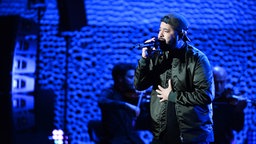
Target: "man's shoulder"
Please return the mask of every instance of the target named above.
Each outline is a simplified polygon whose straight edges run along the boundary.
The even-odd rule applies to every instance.
[[[204,57],[205,54],[199,49],[194,46],[190,45],[188,45],[188,47],[187,52],[192,54],[195,55],[200,55],[198,56],[203,55]]]
[[[205,61],[209,61],[208,58],[204,52],[203,52],[199,49],[194,46],[190,45],[188,45],[187,52],[187,58],[191,58],[195,60]]]

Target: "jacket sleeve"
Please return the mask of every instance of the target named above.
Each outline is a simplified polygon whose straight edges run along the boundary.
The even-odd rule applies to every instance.
[[[137,67],[135,71],[134,85],[137,90],[144,90],[150,87],[152,84],[153,77],[151,68],[150,67],[150,61],[149,59],[141,58],[138,63]]]
[[[172,91],[169,95],[168,100],[174,102],[179,103],[183,105],[203,105],[212,103],[212,102],[214,98],[214,88],[213,75],[210,63],[205,55],[201,53],[200,55],[195,57],[195,62],[190,64],[190,74],[187,79],[187,83],[190,83],[190,88],[185,90],[180,89]]]

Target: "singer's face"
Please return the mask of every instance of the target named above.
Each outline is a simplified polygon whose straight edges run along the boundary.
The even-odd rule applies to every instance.
[[[166,44],[170,45],[174,45],[176,41],[177,36],[177,32],[171,27],[172,26],[164,22],[161,22],[158,35],[158,39],[161,41],[166,41]]]

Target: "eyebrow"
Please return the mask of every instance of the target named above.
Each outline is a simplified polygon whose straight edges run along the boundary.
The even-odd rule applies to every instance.
[[[164,30],[171,30],[168,28],[162,28]],[[159,28],[160,30],[161,28],[161,27]]]

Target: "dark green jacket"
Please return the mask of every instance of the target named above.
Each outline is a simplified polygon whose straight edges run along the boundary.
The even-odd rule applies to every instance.
[[[188,142],[213,141],[212,114],[212,102],[214,98],[214,87],[213,76],[210,64],[207,57],[199,50],[186,44],[182,49],[171,50],[171,54],[165,51],[161,54],[156,54],[150,58],[147,59],[141,58],[136,69],[134,83],[137,90],[144,90],[151,86],[153,89],[151,95],[151,104],[150,110],[153,123],[153,133],[156,138],[163,132],[166,126],[167,118],[166,112],[168,114],[167,106],[171,102],[175,103],[175,109],[178,123],[179,123],[181,142]],[[171,73],[172,91],[169,95],[168,101],[160,103],[160,99],[156,96],[157,94],[156,90],[158,85],[166,88],[168,86],[167,73]]]

